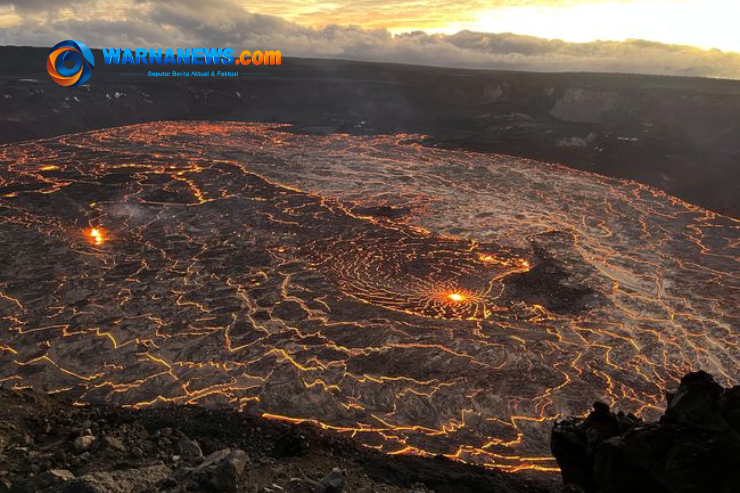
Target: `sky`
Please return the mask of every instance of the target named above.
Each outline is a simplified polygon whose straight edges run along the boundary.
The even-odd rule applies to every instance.
[[[386,2],[341,0],[335,1],[295,0],[283,2],[259,1],[239,2],[254,12],[277,15],[298,23],[319,27],[329,24],[355,24],[371,28],[386,28],[395,33],[420,30],[450,34],[464,29],[485,32],[506,32],[578,42],[604,40],[641,39],[740,52],[740,0],[616,0],[612,1],[560,0],[494,0],[490,1],[470,0],[460,2],[435,0],[391,1]]]
[[[50,46],[64,39],[77,39],[93,47],[232,47],[236,49],[278,49],[288,56],[326,57],[477,68],[555,71],[607,71],[740,78],[740,0],[430,0],[0,0],[0,44]]]

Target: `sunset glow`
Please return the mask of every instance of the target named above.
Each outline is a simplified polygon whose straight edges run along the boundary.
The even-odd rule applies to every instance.
[[[278,4],[265,0],[257,2],[241,2],[248,11],[276,15],[298,23],[321,28],[329,24],[354,25],[372,29],[387,29],[396,34],[420,30],[432,33],[451,34],[463,30],[482,32],[507,32],[575,42],[603,40],[621,41],[629,39],[642,39],[667,43],[689,45],[707,49],[716,48],[727,51],[740,51],[740,34],[731,20],[740,18],[740,2],[732,0],[498,0],[491,2],[468,0],[461,2],[440,2],[433,0],[418,2],[392,1],[374,7],[369,16],[366,3],[354,5],[344,1],[331,2],[295,0]]]
[[[446,32],[464,29],[485,32],[509,32],[572,42],[586,42],[600,40],[623,41],[629,39],[642,39],[672,44],[683,44],[707,49],[716,48],[728,51],[740,51],[740,35],[726,20],[740,18],[740,2],[729,0],[650,0],[628,1],[617,1],[576,3],[564,6],[538,5],[508,7],[479,11],[476,21],[455,23],[440,30]]]
[[[607,72],[740,79],[740,34],[735,25],[740,15],[740,1],[734,0],[466,0],[451,2],[440,0],[402,0],[355,2],[348,0],[256,0],[158,1],[88,0],[73,2],[11,0],[0,5],[0,45],[55,46],[62,39],[76,39],[93,48],[147,49],[223,47],[241,51],[279,50],[283,57],[320,58],[464,68],[548,72]]]
[[[229,10],[236,14],[256,14],[276,17],[299,25],[320,29],[330,25],[353,26],[371,30],[386,30],[394,34],[422,31],[429,33],[451,34],[464,30],[494,33],[512,33],[573,42],[587,42],[599,40],[619,41],[637,39],[693,46],[705,49],[717,48],[726,51],[740,51],[740,32],[735,27],[735,22],[740,16],[740,3],[735,0],[496,0],[485,2],[478,0],[447,2],[437,0],[374,2],[359,3],[346,0],[288,0],[284,2],[233,0],[204,1],[200,12],[205,20],[217,16],[227,22],[231,16],[224,13]],[[114,21],[144,12],[156,4],[148,1],[137,2],[135,7],[121,0],[93,0],[85,3],[85,9],[68,6],[60,9],[55,19],[61,21],[72,18],[76,21]],[[49,9],[24,8],[12,1],[10,5],[0,6],[0,29],[31,23],[43,24],[50,14]],[[166,31],[172,26],[161,26]],[[181,5],[187,10],[187,3]]]

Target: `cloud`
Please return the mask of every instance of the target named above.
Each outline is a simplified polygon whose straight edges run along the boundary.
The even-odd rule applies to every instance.
[[[394,36],[385,30],[333,25],[320,28],[307,27],[275,16],[249,13],[231,0],[204,1],[198,0],[135,1],[125,21],[97,16],[38,20],[29,14],[13,26],[0,28],[0,44],[50,46],[64,39],[78,39],[93,47],[231,47],[235,49],[279,49],[286,56],[336,58],[471,68],[547,71],[590,71],[740,78],[740,54],[636,40],[620,42],[601,41],[586,43],[571,43],[528,36],[464,31],[450,35],[415,32]],[[32,0],[37,5],[45,0]]]
[[[431,19],[451,15],[457,17],[462,13],[483,8],[492,8],[533,5],[554,7],[590,3],[606,2],[615,0],[460,0],[456,2],[444,0],[285,0],[278,2],[271,0],[232,0],[231,4],[238,8],[302,21],[326,19],[330,22],[341,23],[351,19],[377,17],[415,19],[427,17]],[[48,12],[73,5],[95,4],[101,0],[0,0],[0,6],[12,6],[19,10],[44,10]],[[208,2],[194,2],[190,0],[179,0],[173,3],[208,8]],[[143,0],[107,0],[111,4],[141,4]],[[627,3],[635,0],[620,0]],[[327,24],[326,20],[319,24]]]
[[[17,11],[40,11],[51,12],[64,8],[92,3],[95,0],[60,0],[56,1],[44,0],[0,0],[0,8],[5,7],[11,7]]]

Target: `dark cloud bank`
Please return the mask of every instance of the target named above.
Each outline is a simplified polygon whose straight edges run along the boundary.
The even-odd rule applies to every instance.
[[[740,54],[638,40],[619,42],[603,41],[575,43],[519,35],[483,33],[465,31],[452,35],[431,35],[419,32],[394,36],[383,30],[371,30],[350,26],[333,26],[317,29],[302,26],[277,17],[249,13],[227,0],[208,2],[193,0],[138,1],[131,4],[132,13],[126,22],[94,19],[57,21],[47,12],[46,21],[39,21],[39,13],[45,7],[52,10],[61,4],[75,8],[80,6],[80,1],[25,0],[13,7],[25,19],[20,24],[0,29],[0,44],[48,46],[65,39],[78,39],[93,47],[232,47],[236,49],[279,49],[287,56],[334,58],[472,68],[550,71],[596,71],[735,78],[740,79]],[[6,0],[0,0],[0,5],[14,4]]]

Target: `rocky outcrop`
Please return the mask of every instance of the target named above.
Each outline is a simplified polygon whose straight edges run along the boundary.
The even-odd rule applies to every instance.
[[[607,493],[733,493],[740,491],[740,386],[726,389],[717,384],[709,374],[702,371],[685,375],[677,391],[667,394],[667,411],[657,423],[645,423],[634,416],[611,412],[606,404],[596,403],[592,411],[586,419],[574,418],[558,422],[553,429],[551,444],[552,450],[562,470],[562,476],[568,492]]]

